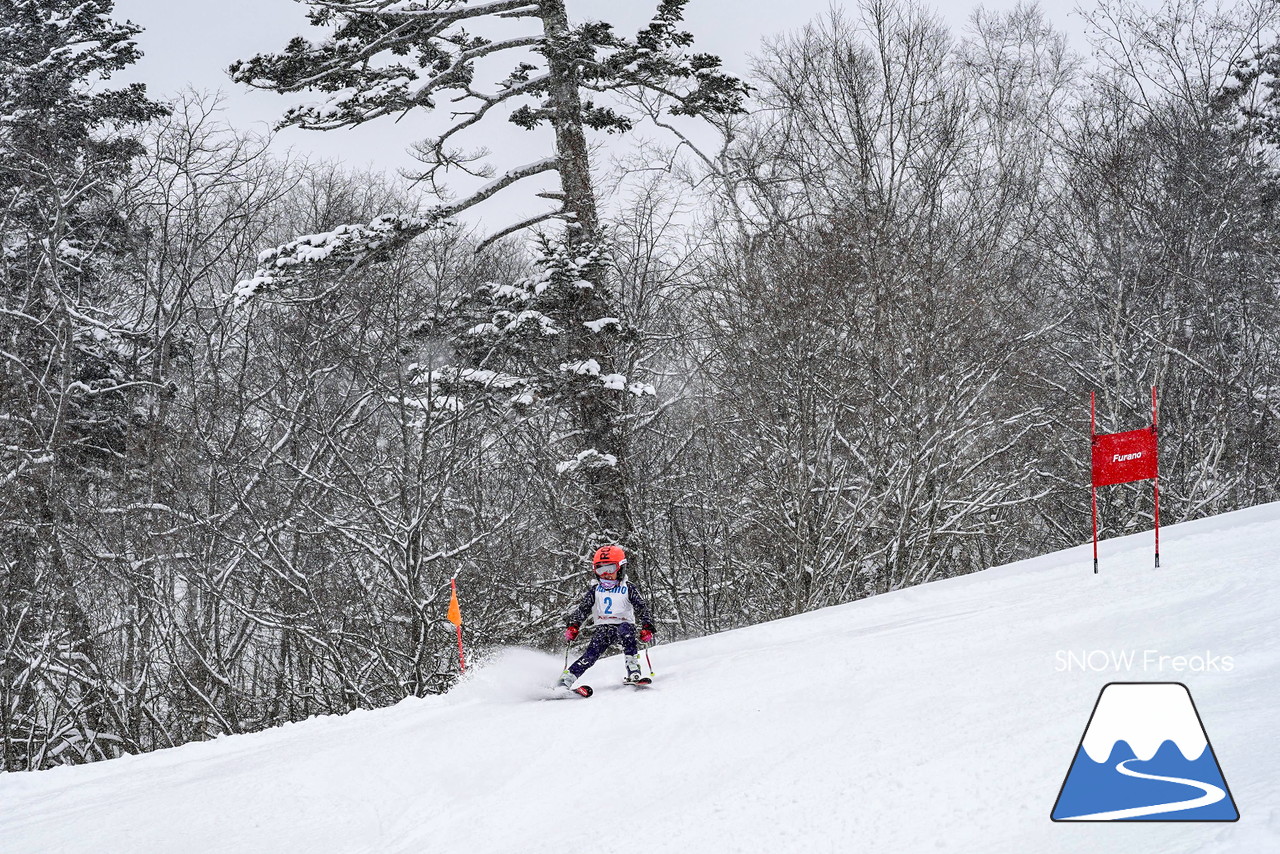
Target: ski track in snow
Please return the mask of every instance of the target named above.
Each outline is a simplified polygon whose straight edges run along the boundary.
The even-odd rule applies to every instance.
[[[1136,778],[1182,784],[1200,789],[1203,794],[1199,797],[1183,801],[1088,814],[1069,817],[1061,820],[1070,821],[1109,821],[1128,818],[1135,818],[1197,808],[1217,803],[1226,797],[1226,792],[1215,785],[1189,779],[1155,775],[1139,772],[1126,767],[1129,762],[1142,761],[1136,758],[1123,761],[1116,765],[1116,770],[1123,775]]]
[[[1090,545],[819,611],[653,649],[654,687],[625,690],[621,657],[602,659],[584,678],[599,690],[586,702],[537,702],[563,669],[562,655],[509,649],[480,664],[449,694],[74,768],[0,776],[0,851],[9,854],[427,854],[446,851],[562,854],[566,847],[601,847],[624,854],[687,854],[693,852],[960,854],[1256,854],[1280,850],[1280,731],[1274,718],[1280,690],[1280,503],[1165,528],[1161,569],[1153,570],[1151,532],[1100,543],[1101,575],[1093,575]],[[1242,817],[1236,823],[1052,822],[1049,815],[1102,685],[1115,681],[1179,681],[1188,684]],[[1097,649],[1233,656],[1232,672],[1127,671],[1084,672],[1059,668],[1059,651]]]

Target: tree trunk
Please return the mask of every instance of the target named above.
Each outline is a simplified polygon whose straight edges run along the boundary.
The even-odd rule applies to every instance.
[[[579,73],[573,58],[562,50],[570,35],[564,0],[545,0],[540,4],[551,84],[549,92],[565,208],[572,218],[566,232],[566,247],[575,258],[602,247],[602,237],[590,168],[590,159],[582,121],[582,104],[579,91]],[[633,528],[624,473],[625,448],[617,422],[620,412],[612,392],[601,386],[582,395],[572,413],[585,447],[617,458],[617,465],[595,467],[582,471],[602,538],[631,545]],[[580,303],[582,315],[569,325],[583,352],[599,351],[600,342],[589,341],[583,323],[617,311],[608,295],[605,264],[594,265],[585,277],[595,285],[590,298]],[[613,372],[614,352],[610,349],[602,371]]]
[[[541,7],[550,82],[549,95],[552,106],[559,170],[566,209],[576,218],[577,227],[568,228],[568,245],[572,250],[583,244],[598,245],[600,236],[598,212],[591,179],[589,154],[582,122],[582,105],[579,90],[579,74],[571,56],[565,55],[562,48],[570,35],[564,0],[543,0]]]

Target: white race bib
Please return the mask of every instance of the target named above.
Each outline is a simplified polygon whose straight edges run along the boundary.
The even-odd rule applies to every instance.
[[[597,584],[595,591],[595,602],[593,614],[596,624],[634,623],[635,617],[629,593],[629,587],[623,584],[610,589],[605,589]]]

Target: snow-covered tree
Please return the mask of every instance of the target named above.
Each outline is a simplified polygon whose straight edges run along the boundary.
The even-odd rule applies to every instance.
[[[29,404],[30,421],[6,424],[22,451],[14,464],[21,473],[53,463],[51,455],[97,457],[119,452],[126,414],[121,408],[136,342],[127,323],[104,304],[104,279],[126,229],[109,204],[117,181],[141,149],[131,129],[161,112],[139,83],[115,90],[103,88],[100,82],[138,57],[132,38],[139,28],[110,21],[113,2],[0,2],[0,214],[3,218],[4,323],[6,351],[18,357],[22,369],[10,358],[0,370],[6,397]]]
[[[650,24],[633,38],[620,37],[607,22],[571,23],[564,0],[318,0],[308,3],[310,23],[327,31],[318,42],[295,37],[281,54],[258,56],[231,66],[235,80],[280,92],[321,91],[325,102],[288,109],[281,124],[321,130],[355,126],[378,118],[447,105],[454,121],[445,132],[416,146],[425,168],[418,178],[437,191],[449,169],[491,178],[488,184],[459,200],[439,204],[412,217],[388,216],[300,239],[262,254],[262,270],[238,287],[239,298],[318,281],[331,290],[360,267],[518,181],[547,172],[559,174],[560,191],[546,194],[556,205],[541,214],[497,231],[495,238],[552,218],[565,221],[563,236],[543,241],[543,275],[534,281],[507,285],[470,300],[470,318],[454,364],[423,366],[428,400],[448,399],[442,380],[505,390],[518,406],[545,400],[566,416],[569,444],[560,470],[577,473],[588,492],[598,537],[629,541],[633,528],[627,505],[623,439],[619,427],[629,396],[648,394],[650,388],[621,372],[617,354],[628,339],[627,321],[611,287],[586,131],[621,133],[634,128],[625,106],[628,98],[657,96],[673,115],[699,116],[737,111],[747,87],[720,71],[717,57],[687,51],[693,38],[679,27],[687,0],[661,0]],[[529,131],[547,124],[554,130],[554,148],[528,162],[497,174],[457,144],[469,128],[501,116]],[[502,19],[529,22],[526,31],[493,40],[473,34],[473,28]],[[507,73],[489,82],[489,67],[503,56],[510,61]]]
[[[94,472],[123,470],[138,394],[156,388],[136,370],[148,340],[119,298],[113,268],[127,240],[127,225],[115,211],[112,200],[140,147],[135,137],[137,126],[163,112],[138,84],[112,90],[103,82],[136,60],[135,25],[112,22],[113,0],[0,0],[0,351],[0,543],[0,636],[25,647],[17,658],[6,652],[0,665],[0,696],[6,768],[40,763],[19,744],[42,744],[52,728],[63,728],[61,742],[85,756],[104,755],[111,745],[94,734],[113,731],[81,585],[65,552],[65,502],[89,486]],[[39,715],[35,705],[40,696],[60,696],[56,713]]]

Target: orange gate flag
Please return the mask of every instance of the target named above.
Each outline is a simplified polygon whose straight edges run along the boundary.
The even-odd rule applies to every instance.
[[[462,620],[455,579],[451,579],[451,597],[446,617],[456,628],[459,654],[460,670],[465,673],[465,659],[462,635]]]
[[[451,580],[451,584],[452,592],[447,614],[447,619],[460,630],[462,623],[459,601],[457,596],[456,581]]]

